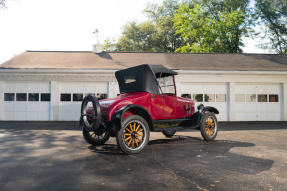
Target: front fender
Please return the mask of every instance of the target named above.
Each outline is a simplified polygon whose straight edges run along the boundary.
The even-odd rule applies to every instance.
[[[219,114],[219,112],[216,108],[209,106],[205,106],[202,104],[201,103],[198,107],[198,111],[194,113],[191,117],[190,122],[188,126],[190,126],[194,128],[198,128],[200,125],[201,121],[203,117],[206,112],[211,112],[217,114]]]
[[[133,104],[128,104],[130,105],[126,105],[117,110],[112,117],[112,121],[111,121],[113,125],[116,129],[116,130],[120,130],[121,126],[122,119],[124,115],[125,112],[132,109],[136,111],[140,114],[141,117],[145,118],[148,123],[151,130],[153,130],[153,126],[152,119],[148,111],[143,107],[139,105]]]

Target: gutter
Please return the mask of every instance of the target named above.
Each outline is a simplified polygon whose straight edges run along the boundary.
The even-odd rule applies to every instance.
[[[49,69],[24,69],[0,68],[0,73],[29,73],[50,74],[59,74],[59,73],[63,74],[68,73],[66,74],[71,74],[75,73],[80,74],[78,73],[89,74],[97,73],[104,74],[114,74],[114,73],[119,70],[111,69],[54,69],[56,68]],[[215,71],[209,70],[174,70],[180,74],[204,74],[217,75],[230,74],[235,75],[233,74],[246,75],[253,75],[251,74],[258,75],[287,75],[287,71],[221,71],[213,70]]]

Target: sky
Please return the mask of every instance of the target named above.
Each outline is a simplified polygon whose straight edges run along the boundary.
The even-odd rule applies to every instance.
[[[66,51],[92,51],[92,45],[96,43],[96,37],[93,33],[97,27],[99,31],[99,40],[101,44],[106,39],[117,39],[121,34],[122,26],[131,21],[141,22],[148,19],[143,11],[148,3],[160,3],[164,0],[75,0],[7,0],[7,9],[0,9],[0,64],[21,53],[27,50],[34,50],[45,51],[49,50]],[[256,46],[260,40],[258,39],[244,38],[245,47],[242,49],[246,53],[269,53],[269,51],[261,49]]]

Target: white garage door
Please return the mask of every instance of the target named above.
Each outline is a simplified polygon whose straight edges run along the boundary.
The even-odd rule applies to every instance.
[[[183,83],[181,86],[181,96],[190,98],[194,100],[196,108],[201,103],[205,105],[206,106],[211,106],[217,108],[219,111],[219,115],[217,115],[218,120],[221,121],[226,121],[227,119],[227,84],[223,83],[222,84],[208,83]]]
[[[4,100],[4,106],[3,110],[4,120],[49,120],[50,109],[50,86],[49,82],[3,82]]]
[[[255,85],[245,84],[236,84],[235,87],[235,107],[233,113],[235,120],[240,121],[279,121],[281,118],[281,91],[280,84],[259,84]]]
[[[84,97],[89,94],[95,94],[97,97],[102,98],[106,98],[107,96],[108,86],[108,82],[63,82],[59,83],[59,120],[64,121],[72,121],[79,120],[80,114],[81,105],[83,98]]]

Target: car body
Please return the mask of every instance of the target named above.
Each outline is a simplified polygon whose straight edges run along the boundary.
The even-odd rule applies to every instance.
[[[215,114],[219,113],[217,109],[200,105],[196,113],[194,102],[190,99],[177,96],[175,78],[176,72],[161,65],[149,65],[145,64],[117,71],[115,75],[118,81],[120,92],[121,94],[116,97],[98,101],[96,97],[91,95],[87,96],[83,101],[81,111],[81,117],[80,124],[83,129],[83,133],[86,141],[94,145],[99,145],[106,141],[106,139],[99,143],[91,139],[90,132],[97,135],[104,133],[108,134],[107,137],[112,136],[116,136],[122,150],[128,154],[138,153],[142,150],[144,146],[139,149],[135,149],[140,140],[137,136],[140,132],[145,132],[141,136],[149,139],[149,131],[162,131],[168,137],[172,137],[177,130],[188,128],[200,128],[205,118],[206,114],[210,115],[211,124],[213,124],[213,129],[209,124],[209,135],[212,130],[212,135],[207,136],[208,132],[204,127],[202,133],[205,140],[213,140],[217,133],[217,121]],[[138,133],[135,126],[142,130]],[[130,138],[126,136],[130,133]],[[208,123],[206,120],[204,126]],[[133,145],[130,149],[129,145]],[[129,123],[131,120],[133,124]],[[125,125],[129,127],[122,127]]]

